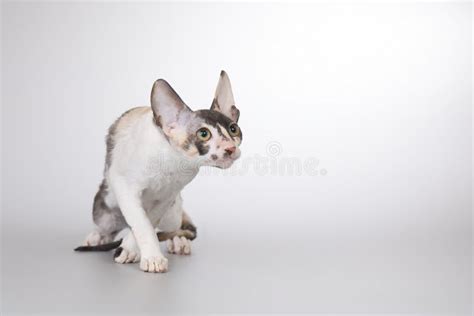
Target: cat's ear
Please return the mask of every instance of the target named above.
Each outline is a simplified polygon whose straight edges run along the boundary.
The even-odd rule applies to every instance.
[[[188,118],[192,111],[182,100],[170,85],[164,79],[159,79],[154,83],[151,94],[151,105],[154,115],[156,123],[166,132],[174,128],[178,125],[186,123],[183,121]]]
[[[230,118],[235,122],[237,122],[239,118],[240,113],[235,104],[232,90],[230,80],[226,72],[223,69],[220,74],[219,81],[216,90],[212,105],[211,106],[211,110],[218,111]]]

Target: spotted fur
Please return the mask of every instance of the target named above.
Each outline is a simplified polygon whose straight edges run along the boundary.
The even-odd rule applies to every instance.
[[[158,241],[169,240],[168,248],[171,253],[190,254],[189,241],[196,238],[196,228],[189,217],[184,211],[180,192],[197,174],[200,167],[205,165],[228,169],[240,155],[241,133],[232,136],[229,129],[230,125],[237,123],[240,114],[235,105],[229,78],[225,72],[221,72],[211,109],[192,111],[165,80],[160,79],[154,83],[151,95],[151,107],[140,107],[131,109],[120,116],[112,125],[106,138],[106,155],[104,173],[104,178],[94,199],[93,208],[93,218],[96,228],[85,240],[79,251],[110,250],[118,247],[116,262],[121,263],[136,262],[140,256],[140,269],[149,272],[167,272],[168,261],[161,253]],[[212,135],[209,139],[198,136],[197,132],[202,128],[207,128]],[[111,243],[119,232],[127,234],[122,239]],[[189,170],[183,173],[182,164],[189,164]]]

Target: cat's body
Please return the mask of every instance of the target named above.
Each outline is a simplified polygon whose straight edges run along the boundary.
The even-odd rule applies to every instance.
[[[104,172],[104,179],[94,200],[93,215],[94,221],[98,226],[102,241],[110,242],[114,235],[128,226],[123,216],[117,199],[110,187],[110,161],[114,156],[114,168],[116,173],[120,173],[130,181],[134,181],[141,192],[141,201],[144,209],[147,213],[153,226],[160,230],[169,232],[179,230],[181,223],[182,213],[180,192],[198,173],[197,167],[186,174],[177,170],[184,158],[171,147],[162,131],[156,127],[153,118],[153,113],[150,107],[139,107],[130,110],[125,113],[110,127],[107,139],[108,146],[106,164]]]
[[[173,253],[190,254],[190,240],[195,237],[196,230],[189,217],[184,212],[182,204],[181,191],[198,173],[200,165],[212,165],[223,168],[229,167],[240,155],[238,148],[242,138],[240,130],[235,123],[238,119],[239,113],[235,107],[228,77],[222,72],[211,110],[191,111],[168,84],[163,80],[158,80],[154,85],[151,99],[152,107],[140,107],[132,109],[123,114],[110,128],[107,138],[107,150],[103,181],[94,199],[93,218],[97,228],[86,238],[84,245],[89,247],[109,243],[119,231],[125,231],[125,236],[120,244],[120,251],[116,254],[115,261],[121,263],[136,262],[140,259],[140,268],[145,271],[154,272],[163,272],[167,270],[167,260],[161,253],[155,232],[160,231],[164,239],[168,239],[168,250]]]

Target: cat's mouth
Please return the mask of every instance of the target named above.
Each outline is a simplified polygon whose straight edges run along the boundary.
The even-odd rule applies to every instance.
[[[219,168],[222,169],[226,169],[232,166],[233,163],[240,157],[240,153],[237,154],[237,155],[230,157],[225,157],[214,161],[214,165]]]
[[[234,161],[235,160],[228,159],[226,160],[222,160],[224,161],[218,162],[216,163],[216,167],[217,167],[221,169],[226,169],[232,166],[232,165]]]

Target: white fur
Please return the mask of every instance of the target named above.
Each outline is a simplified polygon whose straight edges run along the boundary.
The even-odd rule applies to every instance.
[[[138,246],[141,258],[140,268],[145,271],[152,272],[163,272],[167,270],[167,259],[162,255],[155,232],[155,227],[169,231],[179,229],[181,221],[182,211],[180,192],[196,175],[199,168],[199,164],[190,160],[177,151],[170,145],[160,129],[153,122],[152,112],[149,111],[117,132],[115,139],[115,146],[112,153],[112,163],[105,175],[118,205],[131,228],[134,240]],[[136,260],[132,255],[129,259],[125,252],[118,260],[124,262]],[[185,165],[187,170],[182,170]]]
[[[185,238],[186,237],[180,237],[176,236],[171,240],[167,240],[167,248],[169,253],[178,254],[189,255],[191,252],[191,241]]]
[[[100,244],[101,242],[102,237],[99,232],[94,230],[95,231],[93,231],[87,235],[83,243],[82,242],[82,246],[96,246]]]
[[[143,107],[132,109],[120,118],[111,129],[108,142],[110,150],[108,154],[104,173],[105,181],[99,192],[104,195],[102,201],[107,207],[96,219],[99,229],[88,236],[83,244],[93,246],[106,242],[105,238],[111,239],[115,228],[126,223],[132,229],[122,231],[120,235],[124,235],[121,245],[122,251],[114,260],[119,263],[131,263],[140,260],[140,269],[149,272],[165,272],[168,268],[168,261],[161,252],[155,230],[172,232],[180,229],[184,214],[180,192],[197,174],[200,166],[205,164],[225,168],[229,167],[240,155],[240,137],[231,138],[227,131],[228,126],[219,126],[225,136],[219,136],[218,130],[212,126],[207,126],[213,136],[206,144],[208,151],[199,155],[197,144],[191,145],[190,136],[206,125],[180,98],[166,81],[159,79],[154,83],[151,98],[151,108]],[[226,73],[222,70],[212,108],[237,123],[239,112],[235,106],[229,79]],[[167,243],[169,253],[187,254],[191,252],[190,241],[183,237],[175,237]],[[118,209],[122,213],[111,212]]]

